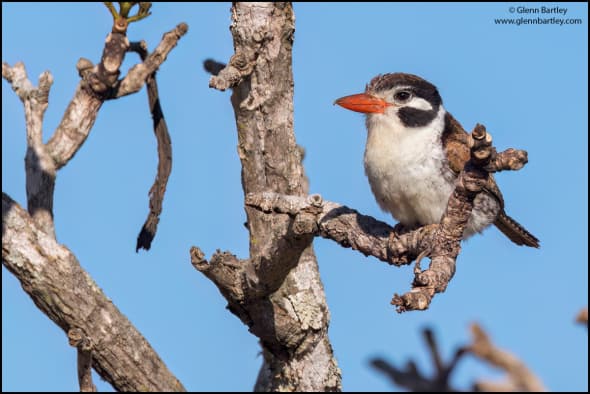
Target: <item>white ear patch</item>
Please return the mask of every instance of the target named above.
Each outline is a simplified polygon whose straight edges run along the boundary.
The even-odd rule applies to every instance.
[[[408,107],[424,111],[429,111],[433,110],[431,103],[424,99],[420,97],[415,96],[412,91],[411,87],[407,86],[397,86],[392,92],[387,95],[390,96],[395,96],[395,94],[401,91],[407,91],[412,92],[412,97],[407,102],[396,104],[396,106],[401,107]]]
[[[431,104],[426,100],[422,98],[414,96],[409,102],[404,105],[405,107],[409,107],[414,108],[420,110],[428,111],[433,110],[433,108]]]

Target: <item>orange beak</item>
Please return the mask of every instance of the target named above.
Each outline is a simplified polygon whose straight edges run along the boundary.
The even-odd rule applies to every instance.
[[[363,93],[343,97],[336,100],[335,104],[342,106],[342,107],[356,112],[367,113],[384,113],[387,106],[393,105],[384,100],[371,95],[369,94]]]

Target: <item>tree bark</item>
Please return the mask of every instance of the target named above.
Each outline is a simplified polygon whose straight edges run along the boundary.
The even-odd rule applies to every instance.
[[[145,339],[107,297],[81,266],[71,251],[62,245],[33,222],[31,216],[3,192],[2,199],[2,260],[5,267],[17,276],[23,288],[31,297],[37,307],[67,333],[73,330],[80,330],[91,342],[90,346],[95,370],[118,391],[186,391],[182,385],[169,370]]]
[[[278,213],[267,215],[246,205],[247,224],[250,234],[250,259],[241,261],[228,254],[216,254],[208,265],[198,249],[193,249],[193,264],[215,282],[229,302],[229,309],[240,318],[262,342],[264,361],[255,387],[256,391],[333,391],[341,389],[341,378],[328,337],[329,313],[312,244],[313,236],[297,230],[297,223],[287,215]],[[232,31],[235,53],[227,66],[211,79],[210,86],[222,90],[233,88],[232,98],[238,134],[238,152],[242,165],[242,186],[245,194],[269,191],[290,195],[305,196],[309,190],[302,163],[302,152],[296,143],[293,127],[293,101],[292,50],[294,27],[294,15],[291,3],[233,3],[232,8]]]

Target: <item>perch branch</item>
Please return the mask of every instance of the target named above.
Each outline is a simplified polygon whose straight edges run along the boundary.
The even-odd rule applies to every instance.
[[[274,213],[286,214],[295,218],[298,223],[310,222],[298,227],[308,230],[310,234],[333,240],[342,246],[360,251],[366,256],[372,256],[384,262],[394,265],[404,264],[408,250],[415,251],[410,242],[403,242],[409,238],[402,238],[399,248],[404,250],[398,254],[392,253],[388,248],[389,237],[394,228],[369,216],[365,216],[350,208],[330,201],[324,201],[320,195],[300,196],[285,195],[269,192],[251,193],[246,196],[246,205],[267,214]]]

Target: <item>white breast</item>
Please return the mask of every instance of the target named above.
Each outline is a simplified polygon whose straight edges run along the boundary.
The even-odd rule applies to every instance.
[[[443,131],[445,111],[441,105],[434,121],[425,127],[407,128],[396,117],[389,114],[370,115],[367,120],[368,135],[364,159],[365,171],[374,194],[381,208],[391,213],[395,219],[407,226],[421,225],[439,222],[446,207],[448,199],[454,188],[453,183],[454,176],[449,171],[443,172],[445,157],[440,139]]]

